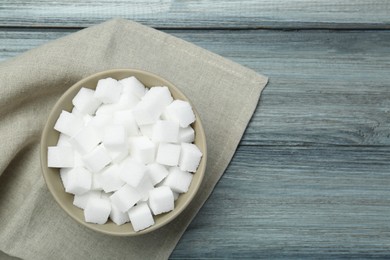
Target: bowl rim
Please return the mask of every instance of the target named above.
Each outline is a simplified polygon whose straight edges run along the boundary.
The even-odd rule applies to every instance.
[[[98,72],[88,76],[76,82],[64,92],[63,92],[50,111],[41,134],[40,147],[40,160],[42,173],[47,187],[49,191],[54,198],[56,202],[70,217],[83,226],[104,234],[115,236],[136,236],[146,234],[158,229],[166,225],[172,221],[183,212],[194,199],[203,183],[207,164],[207,143],[203,125],[199,114],[191,101],[177,86],[168,80],[160,76],[149,71],[129,68],[124,68],[120,69],[111,69]],[[98,224],[88,223],[74,215],[71,210],[63,204],[57,194],[53,184],[48,180],[47,163],[44,158],[47,157],[47,152],[48,142],[46,137],[53,129],[50,123],[50,118],[54,117],[57,110],[61,109],[61,105],[74,89],[81,88],[83,84],[97,77],[106,78],[115,73],[143,74],[147,76],[155,78],[161,81],[169,84],[168,88],[172,88],[186,99],[185,101],[189,102],[196,117],[196,122],[203,137],[200,140],[204,149],[201,163],[203,167],[200,172],[200,177],[199,184],[195,188],[193,193],[185,200],[180,208],[165,214],[173,213],[169,218],[162,222],[157,224],[157,223],[143,230],[137,232],[133,230],[122,233],[112,232],[100,229]]]

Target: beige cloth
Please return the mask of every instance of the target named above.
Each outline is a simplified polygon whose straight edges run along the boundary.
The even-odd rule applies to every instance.
[[[78,32],[44,45],[0,64],[0,136],[2,141],[0,163],[0,251],[25,259],[164,259],[168,258],[184,231],[212,191],[231,159],[246,127],[256,107],[262,90],[267,82],[267,78],[239,65],[191,44],[164,33],[130,21],[116,19]],[[58,206],[47,189],[41,174],[39,154],[41,131],[50,110],[61,94],[74,83],[86,76],[104,70],[115,68],[135,68],[150,71],[168,79],[179,87],[192,100],[200,115],[205,128],[208,144],[208,164],[205,178],[199,193],[189,207],[174,221],[157,231],[138,237],[113,237],[89,230],[75,222]]]

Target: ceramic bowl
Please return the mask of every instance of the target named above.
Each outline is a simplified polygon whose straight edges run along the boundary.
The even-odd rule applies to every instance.
[[[205,174],[207,154],[206,140],[200,117],[192,103],[179,89],[179,88],[167,80],[150,72],[132,69],[116,69],[101,72],[87,77],[81,80],[69,88],[59,99],[50,113],[43,131],[41,139],[41,164],[43,176],[49,191],[63,210],[79,223],[91,229],[108,235],[125,236],[132,236],[144,234],[155,230],[174,220],[189,204],[199,190],[203,178]],[[109,77],[119,80],[133,75],[147,87],[158,86],[167,86],[172,94],[173,98],[187,101],[191,103],[194,112],[196,116],[196,120],[192,125],[195,131],[195,143],[203,153],[203,157],[197,170],[194,174],[188,192],[181,194],[175,202],[175,207],[173,211],[155,216],[155,224],[148,228],[138,232],[134,231],[130,223],[128,223],[118,226],[109,219],[108,222],[102,225],[84,222],[84,217],[83,210],[73,205],[73,195],[65,192],[59,173],[59,169],[47,167],[47,154],[48,146],[56,146],[60,134],[54,129],[54,125],[62,110],[71,111],[72,107],[72,100],[81,87],[95,89],[97,84],[98,80]]]

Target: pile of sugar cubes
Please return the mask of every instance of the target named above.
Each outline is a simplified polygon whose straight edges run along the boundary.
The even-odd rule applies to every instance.
[[[57,145],[48,147],[48,167],[59,168],[61,178],[66,192],[74,194],[74,205],[84,210],[85,222],[104,224],[110,219],[118,226],[130,221],[135,231],[142,230],[154,224],[154,215],[172,211],[176,200],[179,195],[188,191],[194,173],[197,169],[202,156],[200,149],[194,143],[195,134],[191,125],[196,119],[191,106],[187,101],[173,100],[168,87],[158,86],[147,88],[135,77],[129,77],[118,81],[112,78],[99,79],[95,90],[82,87],[72,101],[74,106],[72,112],[62,111],[53,128],[61,133]]]

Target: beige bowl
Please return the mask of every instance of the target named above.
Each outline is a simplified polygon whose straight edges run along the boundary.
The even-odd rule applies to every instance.
[[[99,79],[110,77],[119,80],[130,76],[134,76],[142,82],[146,87],[159,86],[163,85],[168,87],[172,94],[173,98],[188,101],[188,99],[178,88],[168,81],[160,77],[149,72],[139,70],[127,69],[116,69],[101,72],[90,76],[76,83],[65,92],[56,103],[49,116],[41,137],[41,164],[43,175],[49,190],[59,205],[74,219],[81,224],[89,228],[102,233],[119,236],[133,236],[147,233],[160,228],[174,219],[187,207],[197,192],[200,186],[205,173],[207,153],[205,135],[199,115],[192,104],[192,107],[196,116],[196,121],[192,126],[195,131],[195,143],[203,153],[203,156],[198,169],[196,173],[194,173],[192,182],[187,193],[181,194],[175,202],[175,208],[171,212],[154,216],[155,224],[147,229],[137,232],[134,231],[130,223],[119,226],[114,223],[110,220],[105,224],[101,225],[88,223],[84,221],[84,215],[82,210],[73,205],[73,195],[65,192],[59,173],[59,169],[51,168],[47,168],[47,152],[48,146],[55,146],[59,137],[59,133],[54,129],[54,125],[62,110],[72,111],[72,100],[81,87],[85,87],[94,89]]]

